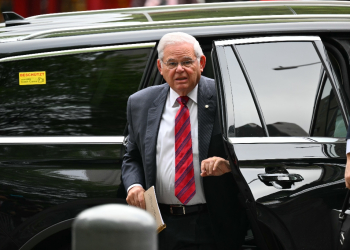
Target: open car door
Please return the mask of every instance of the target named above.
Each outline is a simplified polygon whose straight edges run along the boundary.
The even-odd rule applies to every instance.
[[[340,209],[345,196],[344,172],[345,166],[346,133],[349,115],[342,89],[334,73],[321,39],[315,36],[265,37],[217,41],[213,43],[212,57],[215,74],[221,124],[226,149],[230,156],[233,174],[240,191],[257,245],[261,249],[290,249],[325,250],[334,249],[335,235],[329,213],[333,209]]]

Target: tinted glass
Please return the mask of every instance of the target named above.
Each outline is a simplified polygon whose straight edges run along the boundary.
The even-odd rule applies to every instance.
[[[337,60],[333,55],[332,53],[328,52],[328,56],[330,60],[332,66],[331,70],[332,69],[336,77],[335,80],[339,82],[343,85],[344,84],[343,81],[342,75],[341,71],[340,66]]]
[[[224,48],[227,60],[227,64],[229,67],[229,73],[230,81],[232,85],[232,96],[234,104],[235,127],[234,136],[239,137],[260,137],[265,136],[263,131],[256,107],[253,100],[252,96],[243,73],[231,47],[229,46]]]
[[[214,77],[213,67],[211,57],[211,47],[206,50],[204,46],[202,46],[203,52],[206,58],[206,64],[204,69],[202,73],[202,75],[213,79]]]
[[[276,42],[274,43],[267,43],[238,45],[237,48],[247,70],[255,91],[263,113],[268,130],[270,136],[308,136],[312,120],[315,101],[320,86],[323,69],[321,62],[313,45],[311,42]]]
[[[137,91],[151,48],[143,49],[101,52],[42,58],[9,62],[0,64],[0,136],[47,135],[122,135],[126,124],[126,106],[128,96]],[[38,71],[46,71],[46,85],[19,85],[19,72],[35,72]]]
[[[323,88],[317,107],[315,123],[311,135],[314,136],[339,137],[346,137],[347,130],[338,104],[333,90],[329,79],[327,79]]]

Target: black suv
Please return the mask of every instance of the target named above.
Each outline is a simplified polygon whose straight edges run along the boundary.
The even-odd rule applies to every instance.
[[[202,75],[216,79],[219,110],[226,150],[237,167],[232,172],[239,188],[241,201],[247,213],[250,223],[243,249],[282,249],[331,250],[335,240],[330,215],[331,209],[340,209],[346,192],[344,182],[346,135],[349,114],[350,82],[350,4],[346,2],[251,2],[186,5],[79,12],[36,16],[24,19],[13,13],[3,13],[6,21],[0,28],[0,250],[58,249],[70,249],[70,229],[76,214],[89,207],[107,203],[125,203],[125,190],[120,184],[120,170],[126,124],[126,105],[128,96],[142,88],[164,83],[156,67],[158,41],[164,33],[180,31],[194,35],[200,43],[207,58],[207,65]]]

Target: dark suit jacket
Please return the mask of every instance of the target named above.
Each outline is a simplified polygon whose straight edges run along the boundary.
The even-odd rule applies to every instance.
[[[126,188],[133,184],[138,183],[142,185],[146,190],[156,183],[156,148],[158,131],[169,88],[169,84],[164,84],[157,86],[153,86],[142,90],[129,97],[127,108],[127,116],[129,124],[129,138],[126,152],[123,159],[122,170],[122,179]],[[203,178],[204,191],[211,220],[213,232],[217,240],[218,249],[237,249],[245,234],[244,216],[237,199],[238,192],[231,173],[218,177],[207,177]],[[202,76],[198,86],[198,123],[199,157],[200,162],[208,157],[215,156],[226,158],[219,123],[217,116],[216,95],[214,80]],[[210,106],[205,109],[205,105]]]

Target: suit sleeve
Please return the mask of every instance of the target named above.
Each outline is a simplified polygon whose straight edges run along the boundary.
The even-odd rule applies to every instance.
[[[122,177],[124,185],[126,190],[133,184],[140,184],[145,188],[144,173],[143,168],[142,159],[139,148],[137,144],[136,138],[135,131],[137,132],[136,128],[139,124],[133,124],[133,118],[132,120],[133,115],[137,115],[137,110],[132,110],[132,98],[130,97],[128,101],[127,108],[128,132],[128,140],[123,159],[122,168],[121,166],[122,173]]]

